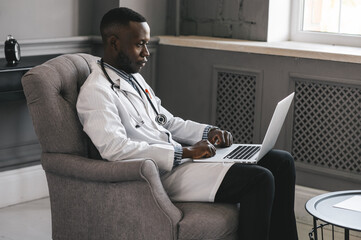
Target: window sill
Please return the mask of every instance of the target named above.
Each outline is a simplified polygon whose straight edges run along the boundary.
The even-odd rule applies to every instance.
[[[343,62],[348,63],[361,63],[361,48],[354,47],[338,46],[323,44],[306,43],[289,41],[275,42],[262,42],[243,40],[219,38],[194,36],[181,36],[177,37],[173,36],[159,36],[159,45],[166,45],[197,48],[228,51],[271,55],[291,57],[312,59]]]

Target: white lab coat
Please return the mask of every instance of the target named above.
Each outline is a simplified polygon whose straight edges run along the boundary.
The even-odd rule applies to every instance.
[[[103,73],[98,63],[92,63],[91,68],[92,72],[81,88],[77,103],[77,111],[84,130],[97,148],[103,158],[112,161],[120,161],[126,159],[145,158],[154,160],[162,173],[162,182],[171,199],[175,201],[213,201],[216,192],[224,176],[231,164],[213,163],[194,163],[190,161],[184,163],[177,167],[173,168],[174,156],[174,146],[180,143],[191,145],[201,140],[204,129],[207,125],[175,117],[164,108],[159,100],[140,74],[132,74],[151,98],[154,105],[160,113],[166,115],[168,122],[164,127],[159,125],[155,122],[156,114],[141,88],[142,98],[138,93],[129,83],[122,79],[111,69],[105,68],[113,82],[120,87],[112,90],[111,85]]]

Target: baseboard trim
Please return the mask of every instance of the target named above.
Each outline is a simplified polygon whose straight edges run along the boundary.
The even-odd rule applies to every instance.
[[[27,167],[8,171],[0,172],[0,208],[37,199],[49,196],[47,183],[45,173],[40,164],[35,166]]]

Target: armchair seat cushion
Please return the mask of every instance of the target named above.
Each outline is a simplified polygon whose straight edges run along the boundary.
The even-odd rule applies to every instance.
[[[222,239],[237,239],[238,217],[237,204],[204,203],[182,202],[174,204],[183,212],[183,219],[179,222],[178,237],[179,240],[193,240],[208,239],[206,240],[215,239],[219,240]]]

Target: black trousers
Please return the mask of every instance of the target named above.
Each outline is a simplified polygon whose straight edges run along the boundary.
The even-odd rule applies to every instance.
[[[215,202],[232,203],[239,203],[240,207],[239,226],[239,238],[243,240],[283,240],[298,240],[294,209],[295,179],[295,171],[293,158],[288,152],[277,150],[272,150],[259,161],[257,165],[235,164],[228,170],[215,196]]]

